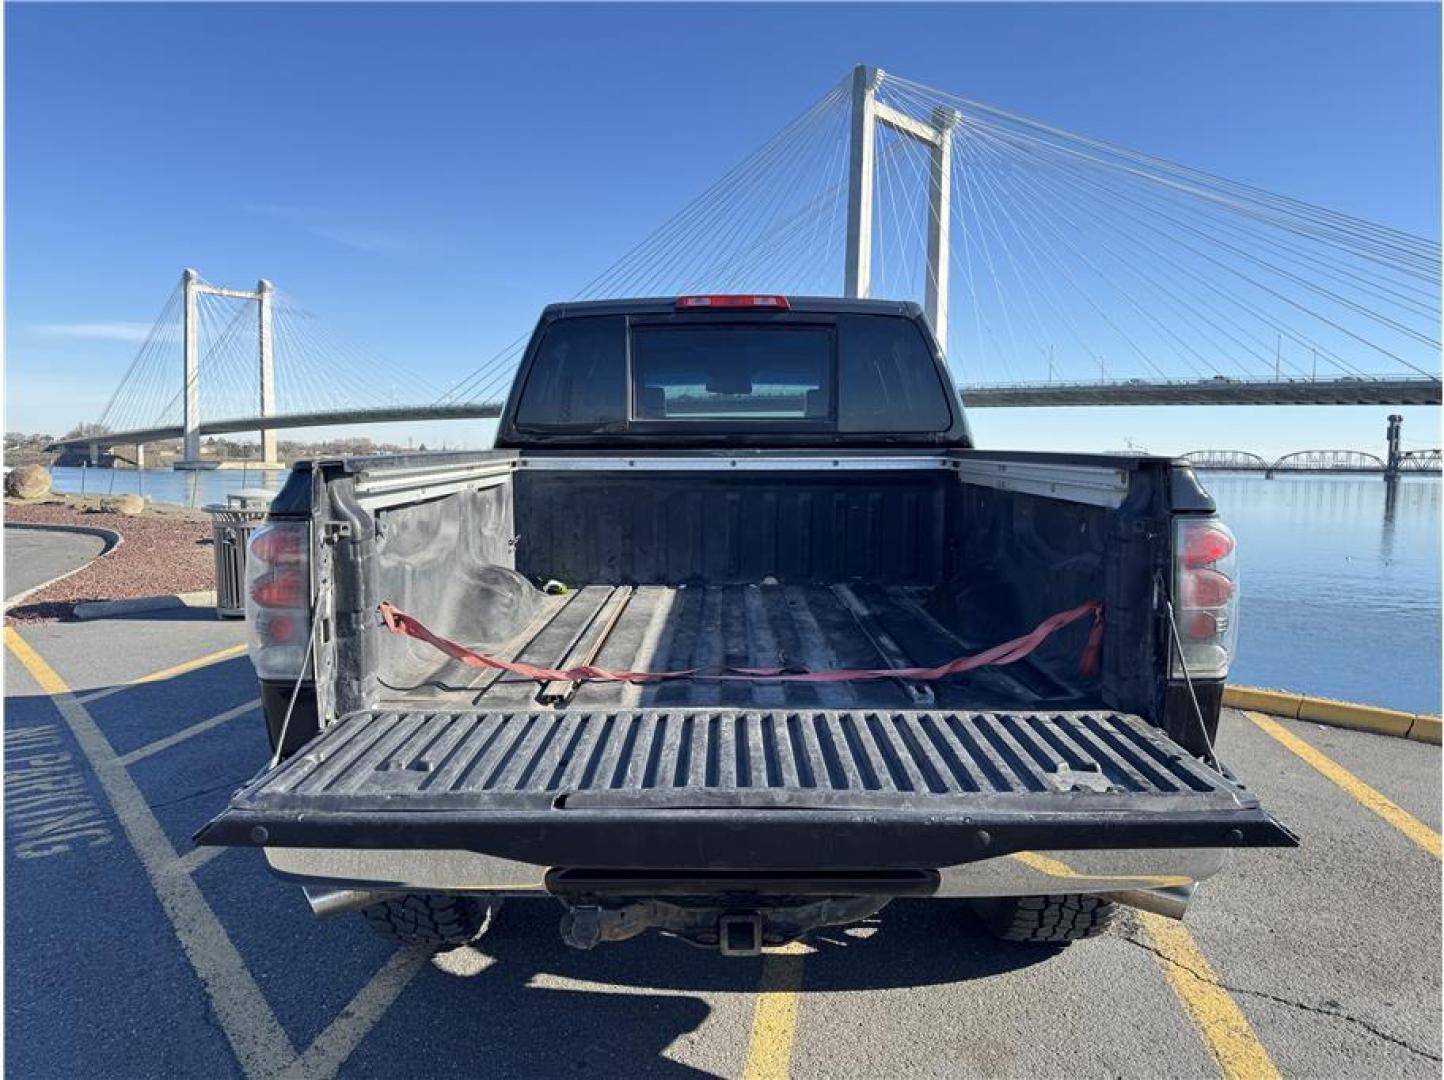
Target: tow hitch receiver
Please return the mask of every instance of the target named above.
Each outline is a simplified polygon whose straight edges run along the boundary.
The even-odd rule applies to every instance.
[[[658,898],[561,898],[566,910],[561,921],[561,935],[567,946],[587,950],[601,943],[626,940],[654,928],[699,947],[718,950],[723,956],[758,956],[765,946],[782,945],[820,927],[850,924],[874,916],[891,899],[886,896],[839,896],[823,898],[741,896],[662,897]]]
[[[762,918],[758,913],[749,914],[730,914],[722,916],[718,923],[719,950],[723,956],[755,956],[761,954],[762,944]]]

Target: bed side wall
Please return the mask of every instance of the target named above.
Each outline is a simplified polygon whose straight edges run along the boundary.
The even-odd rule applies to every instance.
[[[1158,477],[1142,470],[1132,473],[1129,493],[1122,507],[1113,508],[969,484],[960,486],[952,503],[951,527],[956,538],[942,588],[933,593],[934,614],[978,648],[1027,633],[1046,617],[1092,600],[1103,601],[1105,619],[1100,672],[1090,678],[1079,669],[1092,621],[1084,619],[1053,634],[1036,652],[1031,660],[1053,680],[1086,698],[1098,698],[1109,707],[1153,718],[1159,710],[1159,641],[1153,615],[1152,590],[1157,566],[1166,565],[1169,517],[1159,500]]]
[[[536,616],[542,600],[538,591],[515,569],[516,532],[511,481],[476,490],[466,490],[447,497],[379,511],[375,516],[377,537],[372,565],[375,596],[421,617],[434,631],[453,639],[480,644],[503,641],[519,631]],[[377,678],[389,688],[407,686],[436,670],[436,651],[421,642],[380,632],[375,633]]]

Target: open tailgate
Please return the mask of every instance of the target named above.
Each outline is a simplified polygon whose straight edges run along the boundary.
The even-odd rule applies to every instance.
[[[595,712],[440,712],[375,710],[347,715],[289,760],[249,784],[196,837],[200,844],[367,849],[457,849],[548,866],[617,869],[675,868],[829,870],[941,867],[1025,850],[1293,846],[1296,839],[1261,808],[1251,792],[1200,762],[1138,717],[1101,711],[1060,713],[623,711]]]

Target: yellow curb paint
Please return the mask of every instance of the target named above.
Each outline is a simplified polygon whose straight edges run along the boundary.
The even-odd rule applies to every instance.
[[[1245,716],[1257,726],[1355,799],[1436,858],[1441,859],[1441,835],[1411,815],[1275,720],[1255,712],[1245,712]]]
[[[1440,740],[1440,718],[1425,714],[1415,714],[1386,708],[1263,688],[1229,685],[1224,688],[1222,702],[1225,706],[1245,710],[1252,710],[1287,719],[1297,719],[1338,727],[1438,744]]]
[[[1225,706],[1242,709],[1253,709],[1288,718],[1296,718],[1303,699],[1303,695],[1283,691],[1231,685],[1225,685],[1222,701]]]
[[[1411,740],[1438,745],[1444,742],[1444,731],[1441,731],[1441,717],[1421,714],[1415,717],[1406,737]]]
[[[765,951],[754,1010],[752,1032],[743,1076],[745,1080],[784,1080],[788,1077],[795,1036],[804,958],[810,950],[799,941]]]
[[[241,643],[149,674],[132,681],[131,685],[139,685],[165,679],[241,655],[247,651],[247,644]]]
[[[1280,1077],[1280,1073],[1238,1005],[1223,987],[1192,936],[1182,923],[1149,912],[1136,912],[1137,916],[1158,955],[1161,967],[1175,994],[1184,1005],[1224,1077],[1234,1080],[1264,1080]]]
[[[1356,704],[1329,699],[1305,697],[1299,708],[1297,719],[1399,737],[1406,735],[1415,718],[1414,714],[1377,707]]]

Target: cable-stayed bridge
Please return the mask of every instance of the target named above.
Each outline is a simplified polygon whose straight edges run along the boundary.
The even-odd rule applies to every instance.
[[[751,292],[913,299],[924,305],[970,407],[1195,404],[1440,404],[1440,243],[1160,158],[861,66],[575,294],[573,298]],[[186,463],[198,464],[201,434],[405,420],[496,416],[526,341],[525,333],[445,389],[426,386],[411,370],[344,342],[300,306],[262,281],[254,291],[217,287],[188,271],[96,424],[67,444],[124,445],[183,436]],[[263,435],[263,458],[274,458],[274,436]]]

